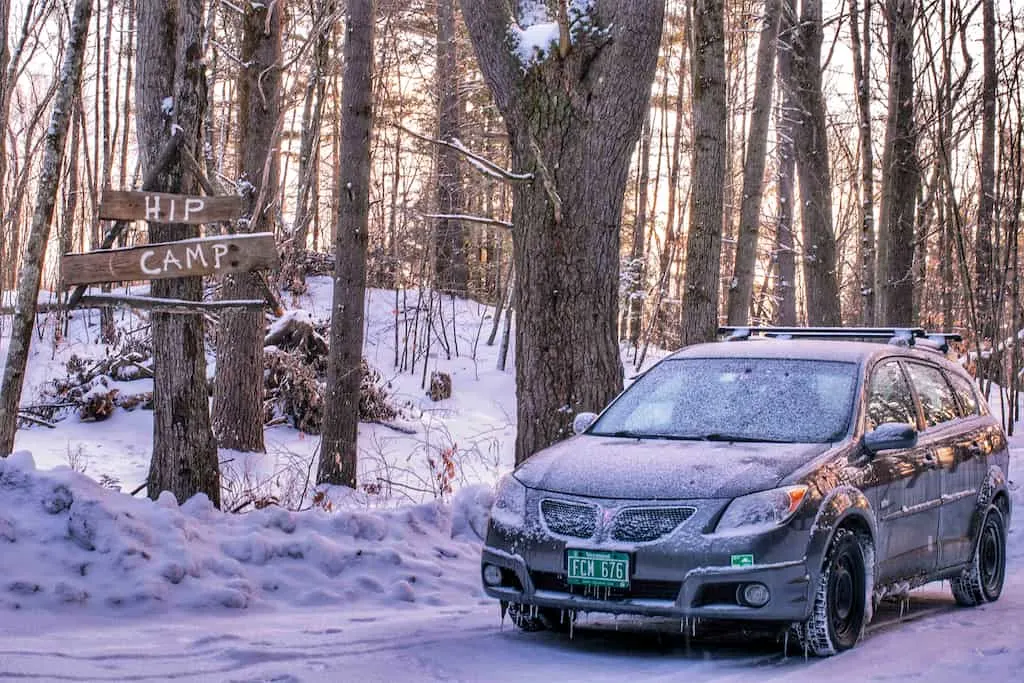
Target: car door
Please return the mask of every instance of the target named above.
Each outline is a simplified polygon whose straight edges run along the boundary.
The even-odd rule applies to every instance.
[[[877,452],[868,463],[872,502],[876,509],[879,532],[877,547],[880,581],[912,576],[935,568],[937,560],[937,544],[941,495],[940,480],[931,449],[926,447]],[[924,424],[909,381],[898,359],[887,359],[874,366],[866,386],[866,431],[886,423],[906,423],[920,430]]]
[[[972,548],[972,525],[979,492],[988,472],[988,459],[1001,440],[992,420],[981,414],[980,405],[973,382],[955,372],[945,372],[945,376],[956,399],[958,418],[955,422],[956,429],[951,450],[944,453],[940,460],[942,471],[943,504],[940,513],[940,567],[949,567],[964,563],[969,559]]]
[[[946,500],[953,487],[958,495],[962,495],[959,485],[961,474],[969,476],[967,472],[960,469],[963,446],[962,432],[963,428],[957,403],[951,388],[941,370],[936,366],[914,361],[907,361],[905,367],[921,407],[925,425],[919,436],[918,447],[926,453],[932,468],[928,475],[937,478],[938,490],[937,503],[939,514],[939,529],[936,536],[938,548],[937,563],[943,565],[941,546],[947,545],[946,559],[949,555],[951,538],[949,524],[944,528],[941,520],[945,514],[948,522],[953,510]]]

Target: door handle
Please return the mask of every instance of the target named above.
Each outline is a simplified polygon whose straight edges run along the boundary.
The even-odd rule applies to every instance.
[[[979,457],[985,455],[985,450],[979,443],[973,443],[966,449],[968,454],[972,457]]]
[[[928,452],[921,457],[926,467],[934,469],[938,467],[939,465],[938,461],[934,453]]]

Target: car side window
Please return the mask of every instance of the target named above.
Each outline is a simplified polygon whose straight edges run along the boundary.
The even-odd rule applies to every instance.
[[[927,427],[934,426],[958,417],[958,409],[952,390],[939,369],[915,363],[907,363],[907,370],[920,399]]]
[[[891,360],[876,367],[869,383],[867,414],[867,430],[873,430],[883,423],[904,423],[916,428],[917,424],[916,411],[910,387],[897,362]]]
[[[973,383],[964,377],[953,372],[948,372],[946,375],[959,402],[961,415],[966,417],[980,414],[979,403],[976,391]]]

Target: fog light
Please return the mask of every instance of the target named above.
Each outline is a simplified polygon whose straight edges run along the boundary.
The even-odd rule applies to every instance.
[[[744,586],[742,590],[742,602],[753,607],[761,607],[768,603],[770,597],[770,593],[767,587],[760,583],[751,583]]]
[[[490,586],[496,586],[502,584],[502,572],[499,567],[491,564],[485,564],[483,570],[483,579],[485,583]]]

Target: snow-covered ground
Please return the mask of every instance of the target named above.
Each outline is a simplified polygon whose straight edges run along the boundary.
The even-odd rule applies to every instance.
[[[148,466],[151,414],[119,409],[105,422],[84,423],[70,416],[53,429],[35,428],[19,431],[16,456],[0,461],[0,680],[361,681],[710,681],[903,680],[999,682],[1024,680],[1024,544],[1021,531],[1024,494],[1015,487],[1006,588],[1000,601],[974,609],[956,609],[945,585],[934,584],[914,592],[903,612],[895,604],[882,609],[866,640],[853,651],[825,660],[809,659],[772,638],[744,633],[684,633],[677,622],[586,617],[570,636],[547,633],[526,634],[499,620],[497,604],[483,596],[478,579],[480,539],[495,478],[511,466],[515,416],[513,372],[495,370],[497,347],[485,346],[490,324],[485,308],[470,302],[445,303],[450,360],[436,337],[427,369],[452,373],[454,397],[434,404],[421,389],[422,364],[415,373],[395,371],[395,311],[408,309],[392,292],[374,291],[370,298],[366,354],[405,411],[401,423],[412,435],[375,424],[361,426],[361,481],[378,483],[382,490],[313,505],[309,496],[301,513],[271,507],[235,515],[219,513],[202,498],[179,502],[166,495],[156,502],[125,494],[143,480]],[[264,458],[221,452],[233,487],[242,482],[281,489],[315,457],[317,439],[281,425],[267,430],[268,454]],[[55,347],[47,336],[33,349],[27,397],[58,373],[70,355],[101,355],[85,316],[73,320],[68,338]],[[459,466],[451,494],[440,496],[433,461],[444,448],[456,454]],[[294,303],[318,318],[328,310],[329,283],[314,279],[311,294]],[[1011,479],[1024,468],[1024,438],[1014,437]]]

